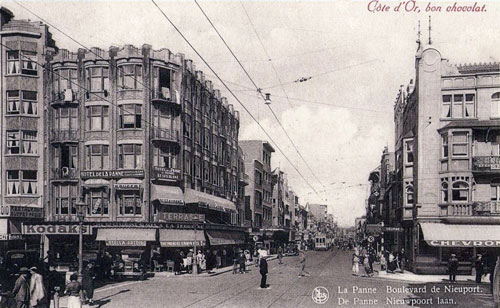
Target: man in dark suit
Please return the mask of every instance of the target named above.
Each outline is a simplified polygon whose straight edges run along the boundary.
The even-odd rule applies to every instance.
[[[22,267],[19,272],[20,272],[20,276],[16,281],[12,293],[16,301],[16,308],[28,308],[30,299],[29,285],[29,281],[28,276],[29,271],[26,267]]]
[[[451,255],[448,261],[448,265],[449,277],[450,282],[455,282],[456,280],[456,275],[458,268],[459,262],[455,254],[451,254]]]
[[[260,264],[260,269],[261,279],[260,288],[264,289],[267,288],[267,283],[266,285],[268,269],[268,264],[266,260],[267,255],[265,255],[261,257]]]

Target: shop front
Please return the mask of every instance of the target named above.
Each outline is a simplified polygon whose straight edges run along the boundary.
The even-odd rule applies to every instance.
[[[470,274],[474,263],[474,259],[478,254],[482,254],[484,260],[491,258],[496,259],[499,254],[500,242],[500,225],[476,224],[448,224],[436,222],[422,222],[417,225],[418,231],[418,249],[416,256],[415,269],[416,273],[441,274],[445,274],[447,270],[447,263],[451,254],[455,254],[459,261],[459,273],[466,274]]]

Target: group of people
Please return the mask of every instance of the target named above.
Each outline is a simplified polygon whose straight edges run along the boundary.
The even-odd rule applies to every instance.
[[[189,249],[188,253],[186,254],[182,251],[177,250],[174,257],[174,274],[177,275],[181,274],[183,270],[191,274],[193,270],[193,265],[196,264],[198,273],[207,270],[207,259],[205,254],[199,249],[196,255],[194,253],[194,249]],[[212,268],[210,265],[209,272]]]
[[[58,276],[53,268],[46,272],[34,266],[30,268],[21,267],[17,278],[11,291],[5,292],[1,294],[0,308],[9,308],[13,307],[20,308],[46,308],[50,307],[50,302],[58,290],[59,285],[58,280]],[[92,262],[88,263],[82,273],[82,282],[78,282],[78,275],[74,273],[70,275],[69,280],[64,293],[69,295],[68,304],[68,308],[82,308],[82,297],[91,305],[95,303],[93,301],[95,276]]]
[[[399,272],[403,273],[406,267],[407,261],[406,255],[403,247],[399,252],[394,252],[382,251],[379,253],[379,257],[381,266],[381,270],[385,270],[388,273],[392,273]]]
[[[374,273],[373,264],[376,260],[376,250],[370,245],[365,246],[355,246],[354,251],[352,257],[352,267],[353,275],[359,276],[360,272],[360,264],[364,269],[366,277],[372,277]]]
[[[482,283],[482,277],[489,274],[490,285],[492,289],[493,284],[493,280],[496,263],[496,258],[493,256],[487,256],[485,257],[481,254],[477,254],[473,262],[473,264],[475,271],[475,283]],[[448,260],[448,264],[449,282],[456,282],[456,277],[458,270],[459,265],[459,261],[456,255],[452,253]]]

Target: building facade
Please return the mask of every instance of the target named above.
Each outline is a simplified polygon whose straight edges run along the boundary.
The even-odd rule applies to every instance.
[[[415,59],[416,78],[405,88],[400,89],[395,105],[396,146],[395,151],[395,174],[398,185],[397,208],[401,210],[400,224],[405,229],[402,237],[411,269],[418,273],[444,273],[450,253],[456,254],[460,262],[460,271],[470,272],[473,259],[478,253],[491,257],[498,255],[500,243],[500,214],[499,191],[500,175],[498,171],[500,123],[500,65],[496,63],[453,65],[441,55],[440,51],[433,45],[419,46]]]

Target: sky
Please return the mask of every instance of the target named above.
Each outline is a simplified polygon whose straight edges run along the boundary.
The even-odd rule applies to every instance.
[[[414,76],[416,43],[419,20],[421,24],[421,41],[428,44],[428,18],[432,19],[431,42],[453,64],[500,61],[500,2],[478,1],[478,6],[485,5],[485,12],[446,12],[446,8],[455,2],[417,1],[420,12],[393,11],[400,1],[377,1],[391,8],[386,12],[369,12],[367,0],[347,1],[204,1],[198,2],[262,92],[271,94],[271,107],[299,151],[299,155],[247,76],[226,48],[194,1],[157,1],[158,5],[229,87],[255,118],[250,116],[181,37],[151,1],[21,1],[17,2],[6,0],[2,5],[10,9],[17,18],[39,20],[30,10],[86,47],[99,47],[107,50],[112,46],[151,44],[154,49],[168,48],[175,53],[183,53],[195,63],[241,113],[240,139],[268,139],[277,150],[272,157],[272,166],[284,169],[290,185],[299,197],[299,203],[326,203],[340,226],[353,225],[355,218],[364,214],[369,189],[368,174],[379,165],[382,152],[386,145],[392,152],[394,145],[393,105],[400,85],[407,85]],[[55,29],[50,28],[58,47],[74,51],[81,46]],[[428,3],[435,7],[442,6],[441,12],[424,12]],[[475,1],[457,1],[458,5],[473,5]],[[256,121],[268,132],[272,140],[261,130]],[[313,77],[303,82],[293,81]]]

